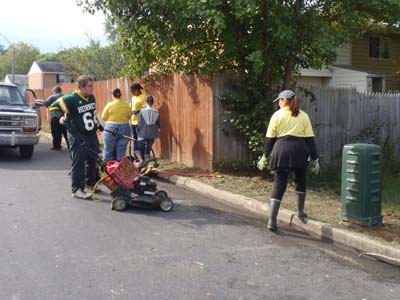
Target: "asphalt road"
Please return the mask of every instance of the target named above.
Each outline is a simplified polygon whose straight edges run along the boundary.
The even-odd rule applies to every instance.
[[[71,198],[68,173],[70,161],[67,151],[51,152],[49,142],[43,139],[31,160],[21,160],[16,150],[0,149],[0,300],[109,299],[357,299],[400,299],[400,269],[381,263],[359,258],[356,253],[315,239],[287,228],[278,236],[266,230],[265,220],[256,218],[213,200],[167,183],[159,182],[160,187],[168,191],[175,204],[174,210],[168,214],[157,210],[131,209],[122,213],[111,211],[109,196],[103,193],[98,201],[88,201]]]

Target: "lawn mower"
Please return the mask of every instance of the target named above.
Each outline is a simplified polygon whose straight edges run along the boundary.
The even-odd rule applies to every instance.
[[[111,191],[112,200],[111,205],[112,210],[123,211],[129,206],[145,208],[158,208],[165,212],[171,211],[173,207],[173,201],[168,196],[167,192],[162,190],[158,190],[156,183],[145,175],[152,169],[149,165],[151,162],[155,168],[159,165],[152,149],[153,158],[144,162],[143,164],[138,164],[137,159],[130,151],[130,155],[122,158],[120,161],[114,160],[104,162],[96,153],[102,175],[100,180],[95,184],[94,191],[100,181]],[[108,131],[115,135],[123,137],[132,141],[136,141],[132,137],[118,134],[118,131]],[[93,152],[90,148],[88,152]]]
[[[106,163],[101,181],[111,192],[112,201],[111,204],[111,209],[118,211],[124,211],[129,205],[132,206],[146,208],[159,208],[165,212],[171,211],[173,207],[173,202],[168,196],[167,192],[162,190],[158,190],[156,183],[141,173],[135,162],[133,157],[124,157],[119,161],[110,161]]]

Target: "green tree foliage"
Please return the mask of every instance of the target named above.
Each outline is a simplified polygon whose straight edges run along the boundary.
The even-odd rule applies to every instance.
[[[88,47],[76,47],[63,49],[56,53],[49,53],[41,54],[38,48],[22,42],[15,45],[15,74],[27,74],[31,66],[34,61],[60,62],[72,66],[72,74],[75,78],[83,74],[89,74],[93,76],[98,80],[108,79],[117,77],[121,75],[121,71],[125,64],[120,53],[118,42],[118,35],[111,23],[106,26],[107,37],[113,44],[104,47],[99,43],[101,42],[88,37]],[[0,81],[7,75],[11,73],[12,47],[6,49],[0,45]]]
[[[59,53],[58,52],[56,53],[48,53],[42,54],[38,57],[38,61],[45,62],[61,62],[61,58]]]
[[[15,45],[15,74],[27,74],[29,71],[32,64],[39,56],[40,52],[38,48],[32,45],[22,42]],[[11,74],[12,70],[12,47],[9,47],[5,53],[0,56],[0,79],[2,80],[6,74]]]
[[[4,46],[0,44],[0,55],[3,55],[6,51],[6,50]]]
[[[236,94],[227,95],[223,100],[226,108],[234,113],[230,121],[244,134],[249,138],[250,145],[254,150],[259,149],[266,125],[268,113],[272,111],[271,99],[276,87],[285,88],[290,87],[296,75],[301,68],[317,68],[334,63],[336,47],[356,35],[365,33],[371,23],[385,22],[389,26],[398,22],[400,13],[400,0],[350,0],[346,1],[320,0],[143,0],[77,0],[78,4],[83,6],[89,11],[102,10],[116,27],[119,33],[121,50],[127,63],[124,73],[129,76],[140,76],[151,67],[161,73],[181,72],[203,74],[237,73],[240,77],[243,85]]]
[[[70,65],[72,69],[72,75],[76,78],[80,75],[85,74],[89,74],[99,80],[109,79],[121,76],[121,71],[124,66],[124,62],[120,53],[118,42],[118,34],[114,26],[110,22],[106,22],[105,29],[110,45],[106,46],[101,46],[100,41],[94,39],[87,35],[88,46],[84,47],[75,47],[63,49],[56,53],[48,53],[40,55],[39,60],[42,61],[56,61]]]
[[[363,32],[372,19],[376,21],[398,22],[399,0],[387,0],[311,1],[233,0],[146,0],[142,1],[120,0],[78,0],[79,5],[84,5],[90,11],[96,8],[104,11],[117,26],[121,38],[122,50],[130,63],[130,75],[139,76],[150,67],[155,66],[161,72],[182,72],[212,74],[230,71],[249,72],[255,75],[259,75],[268,68],[270,73],[268,77],[272,82],[281,82],[298,67],[318,67],[333,62],[335,55],[335,47],[352,34]]]
[[[102,47],[99,41],[89,38],[89,46],[85,47],[75,47],[63,50],[58,53],[58,57],[60,61],[71,66],[72,68],[72,74],[75,78],[83,74],[89,74],[93,76],[98,80],[103,80],[113,78],[120,76],[124,63],[117,47],[113,45]]]

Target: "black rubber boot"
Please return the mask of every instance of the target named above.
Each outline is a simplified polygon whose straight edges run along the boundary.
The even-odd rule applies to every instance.
[[[267,228],[272,231],[275,232],[278,230],[277,225],[277,217],[281,202],[281,201],[275,199],[271,199],[270,202],[270,217],[268,223]]]
[[[297,206],[298,210],[297,215],[300,220],[304,223],[307,217],[308,217],[306,213],[304,213],[304,209],[305,203],[306,194],[304,193],[297,193]]]

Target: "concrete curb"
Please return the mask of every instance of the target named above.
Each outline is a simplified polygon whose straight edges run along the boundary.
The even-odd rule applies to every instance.
[[[400,264],[400,249],[371,239],[361,233],[357,233],[334,227],[333,225],[312,220],[308,220],[307,224],[303,224],[297,217],[293,217],[295,213],[286,209],[280,209],[278,219],[279,223],[285,223],[300,231],[307,233],[320,239],[325,239],[344,246],[352,248],[362,253],[372,253],[381,256],[387,257],[389,261],[393,262],[391,259],[395,260],[395,264]],[[174,175],[157,175],[160,177],[177,185],[183,186],[202,194],[209,196],[233,206],[244,209],[259,216],[267,216],[269,213],[269,206],[267,203],[251,198],[226,191],[217,189],[207,184],[191,179]]]

